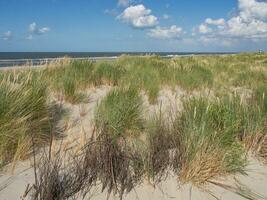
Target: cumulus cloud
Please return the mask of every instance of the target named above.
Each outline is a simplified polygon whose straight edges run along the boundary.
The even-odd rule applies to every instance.
[[[210,33],[213,32],[212,26],[214,26],[218,28],[223,29],[225,25],[226,22],[225,21],[223,18],[217,19],[215,19],[207,18],[204,23],[200,24],[198,28],[199,33],[204,34]]]
[[[12,40],[13,39],[13,35],[11,31],[6,31],[8,32],[5,32],[3,36],[3,40],[8,41]]]
[[[256,40],[260,40],[264,39],[267,40],[267,2],[252,0],[239,0],[238,5],[239,11],[237,15],[227,20],[223,19],[215,19],[207,18],[204,23],[199,26],[199,33],[206,34],[206,38],[213,38],[217,37],[227,39],[225,38],[239,40],[237,39]]]
[[[183,33],[183,29],[174,25],[168,28],[164,28],[160,27],[159,26],[153,29],[149,30],[149,32],[147,33],[149,37],[160,39],[179,39]]]
[[[235,37],[242,37],[248,39],[255,39],[266,38],[267,40],[267,23],[266,23],[263,21],[252,19],[249,21],[244,20],[241,16],[231,18],[227,23],[227,26],[225,30],[222,33],[223,35]]]
[[[118,16],[118,20],[119,19],[129,24],[135,28],[150,28],[156,26],[158,23],[158,18],[153,15],[151,15],[151,10],[146,8],[144,5],[140,4],[141,5],[131,6],[129,7],[124,10],[123,13]]]
[[[50,28],[49,27],[45,27],[39,28],[35,22],[34,22],[30,24],[29,27],[29,31],[31,34],[35,34],[40,35],[46,33],[50,31]]]
[[[239,0],[239,4],[240,16],[245,20],[249,20],[253,18],[253,19],[266,20],[267,18],[267,3],[263,1],[249,0]]]
[[[198,27],[200,33],[204,34],[212,32],[212,30],[209,26],[208,28],[208,25],[203,23],[203,24],[200,25],[199,28]]]
[[[207,18],[205,21],[206,24],[211,25],[220,26],[224,26],[225,24],[225,20],[222,18],[216,20],[210,19],[212,18]]]

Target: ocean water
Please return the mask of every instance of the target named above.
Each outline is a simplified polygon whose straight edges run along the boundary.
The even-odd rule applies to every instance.
[[[230,52],[223,53],[213,52],[0,52],[0,67],[22,66],[27,64],[34,65],[38,65],[51,62],[52,61],[56,59],[62,58],[67,56],[68,57],[75,59],[92,60],[98,60],[105,59],[109,60],[114,59],[121,55],[125,54],[132,55],[136,55],[155,54],[159,56],[168,58],[179,55],[198,55],[213,54],[211,55],[220,54],[233,54]]]

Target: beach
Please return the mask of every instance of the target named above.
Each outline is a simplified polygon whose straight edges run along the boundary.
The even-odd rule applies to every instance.
[[[267,199],[266,187],[267,181],[266,152],[266,101],[265,97],[266,69],[266,54],[239,54],[241,55],[190,56],[165,59],[155,56],[122,56],[114,60],[93,62],[85,60],[73,60],[67,59],[39,67],[30,67],[6,68],[0,72],[2,81],[0,88],[7,100],[0,101],[13,112],[3,109],[2,122],[6,123],[1,129],[4,134],[0,135],[9,145],[1,143],[3,155],[1,160],[3,164],[0,176],[0,200],[31,199],[32,195],[54,194],[53,187],[45,187],[51,184],[58,189],[61,183],[66,189],[59,190],[55,193],[64,195],[73,190],[72,198],[81,199],[84,194],[87,199],[124,199],[223,199]],[[7,134],[21,138],[17,133],[23,135],[23,139],[9,140]],[[27,187],[31,188],[23,198]],[[59,170],[55,175],[52,169]]]

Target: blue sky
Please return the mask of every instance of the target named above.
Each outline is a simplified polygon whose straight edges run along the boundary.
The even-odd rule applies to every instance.
[[[261,0],[167,0],[18,0],[0,0],[0,51],[254,51],[260,49],[267,50],[267,0]]]

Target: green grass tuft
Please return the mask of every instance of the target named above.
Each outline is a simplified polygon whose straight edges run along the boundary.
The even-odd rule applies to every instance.
[[[110,92],[101,102],[98,106],[97,110],[95,114],[95,120],[97,128],[100,129],[106,127],[109,133],[115,138],[120,136],[125,137],[133,135],[140,134],[142,130],[144,125],[143,116],[143,112],[142,99],[137,90],[129,88],[131,89],[116,89]]]
[[[35,142],[40,144],[47,139],[50,133],[49,110],[48,112],[46,87],[39,81],[33,81],[30,76],[27,82],[19,83],[15,80],[3,79],[0,84],[0,156],[0,164],[5,164],[13,160],[23,159],[28,155],[31,150],[31,139],[34,138]]]

